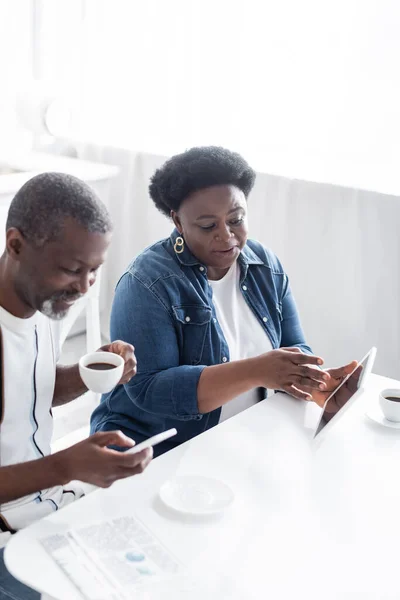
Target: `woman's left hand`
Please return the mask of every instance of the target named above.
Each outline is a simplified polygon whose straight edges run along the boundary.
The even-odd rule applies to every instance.
[[[116,354],[120,356],[125,360],[124,369],[122,377],[119,384],[124,384],[130,381],[131,378],[136,374],[137,368],[137,364],[136,357],[134,352],[135,348],[130,344],[127,343],[120,340],[116,340],[110,344],[105,345],[98,350],[100,351],[111,352]]]

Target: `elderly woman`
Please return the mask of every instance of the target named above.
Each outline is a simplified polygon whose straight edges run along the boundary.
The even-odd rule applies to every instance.
[[[138,442],[171,427],[176,427],[179,435],[154,448],[158,454],[190,439],[261,400],[260,389],[282,390],[299,399],[314,400],[321,404],[340,379],[354,368],[354,364],[330,371],[321,371],[322,359],[314,356],[306,344],[288,279],[277,257],[258,242],[248,239],[247,218],[247,199],[255,180],[255,173],[240,155],[219,147],[199,147],[171,158],[153,176],[149,190],[156,207],[174,222],[175,228],[170,237],[144,250],[131,264],[118,283],[111,318],[111,339],[120,339],[135,345],[138,362],[137,375],[125,385],[121,385],[103,397],[92,417],[92,431],[119,429]]]

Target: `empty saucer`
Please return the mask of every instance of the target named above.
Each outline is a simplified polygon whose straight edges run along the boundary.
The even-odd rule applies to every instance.
[[[226,508],[233,502],[234,496],[233,492],[229,486],[220,480],[209,477],[194,475],[190,476],[178,476],[165,482],[160,489],[159,494],[163,502],[169,507],[179,512],[189,515],[203,515],[212,514],[220,512]]]

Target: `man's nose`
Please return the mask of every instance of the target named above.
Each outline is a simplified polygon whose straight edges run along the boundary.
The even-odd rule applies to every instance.
[[[82,295],[87,293],[92,285],[93,285],[96,279],[96,274],[92,272],[87,272],[89,273],[82,274],[80,278],[78,283],[79,291]]]

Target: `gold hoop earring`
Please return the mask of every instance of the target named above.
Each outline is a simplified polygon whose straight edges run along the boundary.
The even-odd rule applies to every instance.
[[[176,239],[174,246],[174,249],[175,253],[179,254],[183,252],[184,250],[185,242],[184,244],[184,239],[180,236],[179,235]]]

